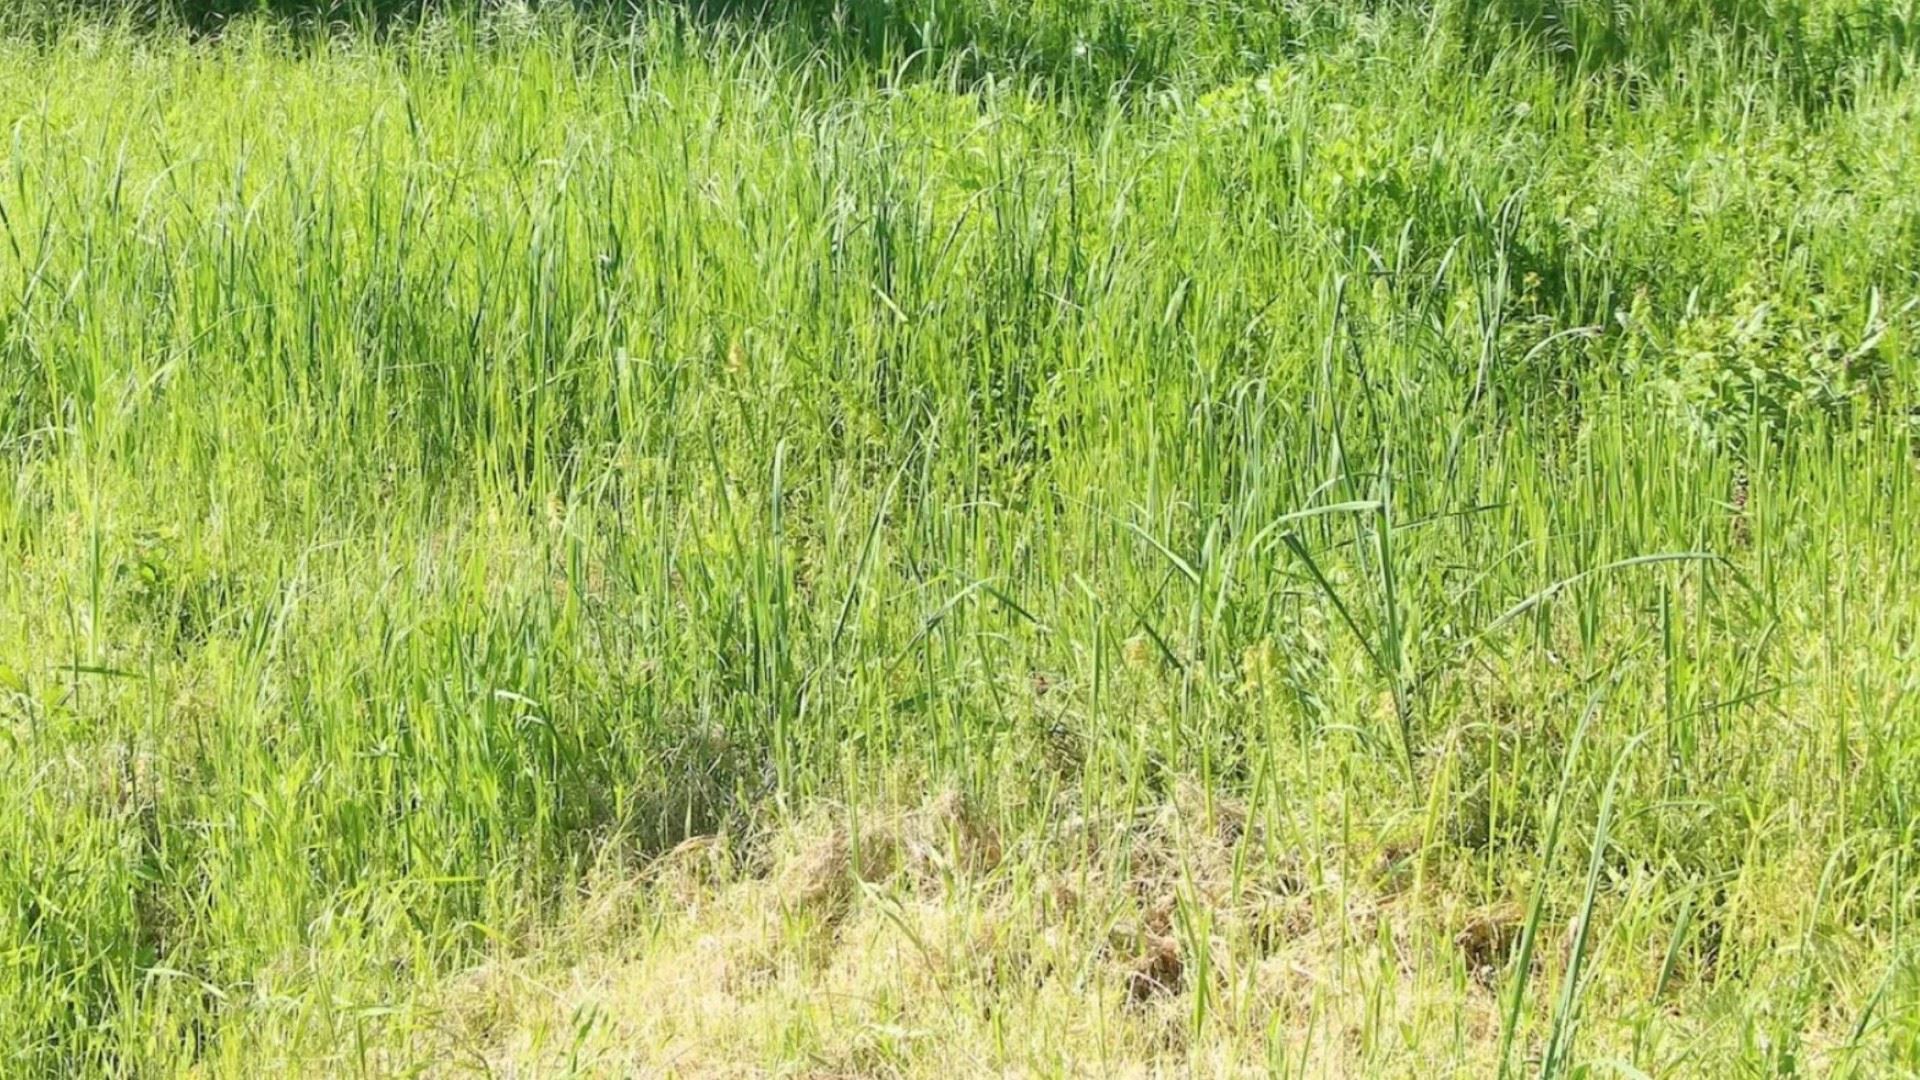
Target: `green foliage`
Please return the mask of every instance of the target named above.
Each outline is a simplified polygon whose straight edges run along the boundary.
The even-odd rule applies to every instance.
[[[1135,871],[1058,819],[1141,823],[1188,785],[1244,807],[1234,873],[1310,878],[1316,916],[1347,929],[1365,851],[1417,833],[1401,910],[1529,903],[1529,942],[1550,966],[1549,923],[1582,916],[1558,1001],[1503,968],[1515,1055],[1551,1039],[1553,1067],[1578,1071],[1593,1039],[1646,1073],[1776,1062],[1851,1039],[1847,1061],[1893,1069],[1916,1039],[1902,941],[1920,906],[1911,871],[1920,474],[1914,467],[1920,144],[1909,13],[1890,6],[911,1],[874,7],[325,9],[320,20],[226,9],[13,9],[0,56],[0,958],[0,1073],[235,1073],[267,1056],[334,1073],[408,1061],[445,979],[489,956],[541,948],[593,873],[722,829],[744,837],[800,807],[948,785],[998,812],[1019,845],[1089,850],[1118,889]],[[1416,966],[1459,987],[1455,1032],[1485,1023],[1456,948],[1405,945],[1383,921],[1334,980]],[[1383,1073],[1432,1060],[1452,1037],[1371,1021],[1363,1053]],[[1010,873],[986,885],[1013,904],[1048,890]]]
[[[1706,52],[1720,62],[1768,72],[1783,93],[1802,105],[1822,105],[1845,91],[1850,70],[1860,63],[1884,60],[1897,64],[1914,47],[1920,11],[1906,0],[1563,0],[1449,0],[1438,7],[1471,53],[1485,60],[1516,44],[1547,57],[1570,78],[1602,77],[1643,88],[1686,74],[1699,76],[1688,61]]]
[[[1912,305],[1894,314],[1891,324],[1875,296],[1866,312],[1836,312],[1822,294],[1784,310],[1762,290],[1743,285],[1726,298],[1731,309],[1720,313],[1690,312],[1659,339],[1636,333],[1625,357],[1625,374],[1668,401],[1676,416],[1708,439],[1739,441],[1756,434],[1769,438],[1786,437],[1809,420],[1825,420],[1845,429],[1885,409],[1894,384],[1895,359],[1912,346]],[[1631,325],[1636,313],[1623,316]]]

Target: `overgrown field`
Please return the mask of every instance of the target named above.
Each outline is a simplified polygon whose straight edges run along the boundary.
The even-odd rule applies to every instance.
[[[0,16],[0,1069],[3,1075],[764,1075],[1904,1075],[1920,1062],[1920,7],[1862,0],[1268,0],[957,0],[612,10],[313,7],[24,1]]]

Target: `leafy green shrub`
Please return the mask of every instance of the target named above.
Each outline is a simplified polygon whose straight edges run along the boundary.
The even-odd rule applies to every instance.
[[[1788,299],[1759,282],[1738,288],[1724,310],[1689,312],[1664,334],[1646,323],[1644,298],[1623,319],[1631,336],[1625,354],[1626,375],[1641,379],[1685,423],[1712,442],[1737,444],[1755,434],[1778,437],[1800,418],[1819,418],[1843,424],[1863,420],[1871,409],[1885,404],[1890,382],[1891,352],[1912,312],[1912,304],[1889,316],[1875,308],[1862,319],[1819,294],[1803,300]]]

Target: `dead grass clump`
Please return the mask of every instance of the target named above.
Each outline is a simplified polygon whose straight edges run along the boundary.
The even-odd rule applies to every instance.
[[[1519,908],[1509,902],[1484,907],[1470,914],[1454,938],[1471,975],[1481,986],[1490,987],[1496,983],[1501,968],[1506,964],[1518,940],[1522,924]]]
[[[1258,839],[1248,835],[1249,820],[1243,803],[1220,797],[1209,798],[1197,785],[1184,781],[1177,785],[1171,800],[1149,819],[1146,825],[1132,832],[1131,844],[1135,892],[1142,896],[1155,896],[1177,885],[1188,887],[1213,906],[1226,907],[1244,898],[1235,895],[1235,854],[1240,845]],[[1249,883],[1240,881],[1243,891]]]
[[[1129,963],[1126,982],[1129,1001],[1135,1004],[1144,1004],[1158,997],[1178,994],[1183,988],[1185,971],[1177,939],[1170,935],[1147,933],[1142,938],[1140,954]]]
[[[775,889],[779,902],[790,911],[811,910],[833,918],[843,914],[860,882],[875,884],[890,878],[901,864],[901,845],[892,827],[869,823],[857,836],[838,821],[812,827],[802,826],[793,830],[784,852],[776,857]]]
[[[1389,1044],[1338,1041],[1380,1009],[1403,1031],[1421,1022],[1457,948],[1484,986],[1510,961],[1519,922],[1511,905],[1470,910],[1432,893],[1419,905],[1381,895],[1364,869],[1334,903],[1332,867],[1266,851],[1240,808],[1175,798],[1151,814],[1108,817],[1106,828],[1054,826],[1061,845],[1009,867],[998,835],[959,793],[944,789],[912,809],[862,813],[857,833],[842,810],[820,810],[731,848],[724,838],[691,839],[646,865],[608,872],[632,889],[621,903],[651,919],[642,948],[610,940],[603,951],[583,950],[560,977],[511,966],[467,975],[449,1010],[448,1039],[494,1061],[550,1061],[583,1010],[602,1010],[608,1020],[587,1042],[635,1069],[670,1058],[691,1075],[764,1075],[775,1066],[820,1075],[983,1073],[1012,1062],[1049,1060],[1082,1040],[1110,1039],[1116,1058],[1154,1076],[1214,1054],[1240,1055],[1272,1036],[1320,1025],[1339,1070],[1393,1051]],[[1461,1008],[1477,1040],[1499,1030],[1490,995],[1476,992]],[[1194,1027],[1192,1006],[1204,983],[1210,1005],[1208,1028]],[[1099,858],[1083,853],[1081,831],[1104,834]],[[1012,1033],[1003,1048],[984,1052],[988,1031]],[[1372,844],[1358,859],[1371,868]]]
[[[1315,915],[1309,897],[1282,894],[1259,897],[1238,915],[1252,946],[1262,955],[1270,955],[1291,942],[1301,938],[1313,930]]]
[[[602,845],[587,876],[574,930],[591,942],[616,942],[631,937],[641,928],[653,901],[665,901],[680,909],[696,909],[713,898],[739,873],[730,842],[723,836],[706,835],[689,838],[644,864],[629,846],[614,841]]]
[[[780,969],[778,942],[770,940],[764,924],[744,920],[739,924],[723,926],[699,936],[693,943],[693,966],[723,993],[733,996],[745,996],[760,992],[773,983]]]
[[[465,1048],[494,1046],[519,1023],[519,1015],[516,1005],[525,992],[520,975],[506,961],[492,960],[463,972],[448,981],[439,996],[439,1026],[450,1040]]]
[[[836,829],[800,846],[791,859],[784,864],[778,878],[778,895],[787,907],[806,909],[835,906],[845,901],[852,884],[852,849],[846,833]]]
[[[977,877],[995,870],[1004,855],[999,835],[977,807],[956,788],[945,788],[906,821],[902,829],[907,866],[925,891],[958,877]]]
[[[1178,938],[1174,932],[1174,917],[1178,901],[1172,894],[1157,897],[1145,907],[1138,922],[1117,924],[1109,934],[1108,951],[1121,957],[1121,969],[1128,1002],[1137,1005],[1179,993],[1184,987],[1185,967]]]
[[[735,862],[730,842],[725,836],[708,835],[691,837],[681,842],[648,865],[644,875],[650,883],[684,902],[708,893],[732,880],[735,872]]]

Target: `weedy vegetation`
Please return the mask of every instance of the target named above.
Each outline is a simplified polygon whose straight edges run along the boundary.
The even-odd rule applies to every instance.
[[[1901,0],[935,0],[531,6],[13,0],[0,15],[0,1064],[8,1076],[323,1075],[1903,1075],[1920,1066],[1920,177],[1920,8]]]

